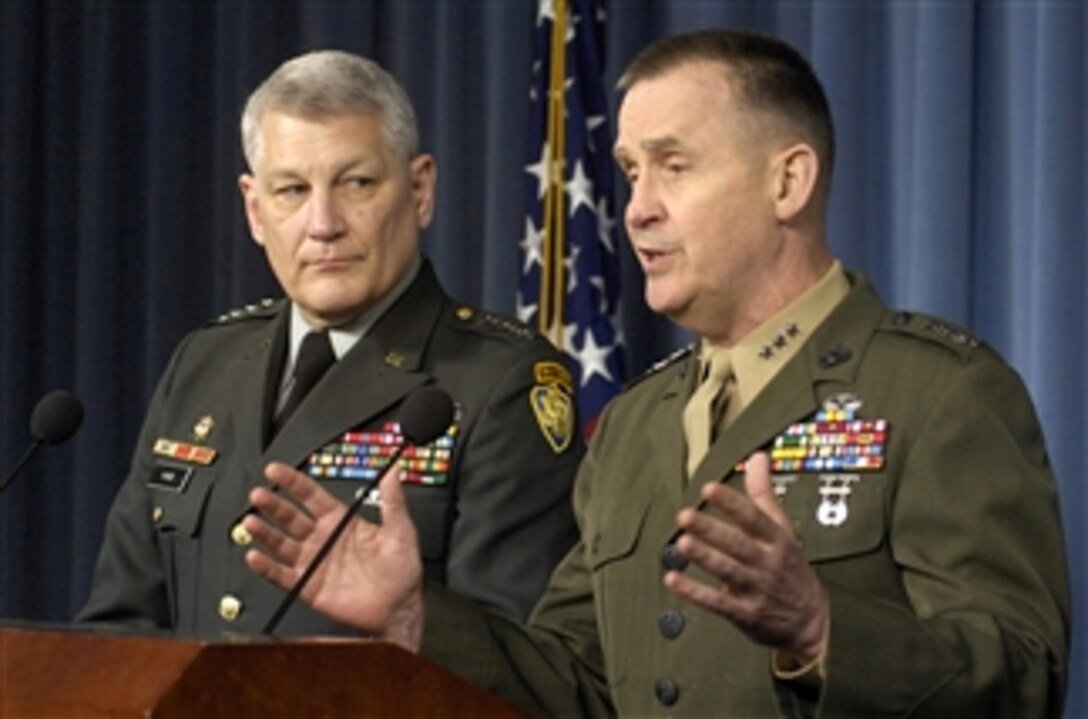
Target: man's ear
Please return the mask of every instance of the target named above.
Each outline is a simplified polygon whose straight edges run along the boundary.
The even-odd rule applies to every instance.
[[[244,209],[252,239],[260,246],[264,245],[263,233],[259,217],[259,194],[257,188],[257,179],[251,174],[242,174],[239,178],[238,183],[242,196]]]
[[[779,153],[775,166],[775,208],[777,219],[781,222],[792,220],[804,211],[811,203],[815,195],[821,168],[818,156],[813,148],[805,143],[798,143],[787,148]]]
[[[411,182],[411,188],[418,227],[424,229],[429,226],[433,218],[436,192],[437,176],[437,164],[435,158],[429,154],[421,154],[412,160],[409,167]]]

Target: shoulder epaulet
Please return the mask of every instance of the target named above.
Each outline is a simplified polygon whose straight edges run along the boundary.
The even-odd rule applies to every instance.
[[[628,381],[624,387],[624,391],[628,390],[667,368],[685,359],[692,354],[695,348],[695,344],[690,344],[677,350],[665,357],[652,364],[647,370],[640,375]]]
[[[536,332],[531,328],[518,320],[508,316],[483,310],[465,305],[457,305],[454,310],[454,315],[457,320],[467,326],[474,326],[494,329],[501,333],[524,339],[531,339],[536,336]]]
[[[265,298],[256,303],[250,304],[228,311],[209,321],[207,325],[223,325],[252,319],[267,318],[277,314],[279,307],[279,303],[283,301],[270,298]]]
[[[984,342],[975,335],[963,328],[938,317],[921,313],[901,311],[894,311],[888,313],[881,325],[883,329],[905,334],[946,347],[966,359],[978,348],[984,346]]]

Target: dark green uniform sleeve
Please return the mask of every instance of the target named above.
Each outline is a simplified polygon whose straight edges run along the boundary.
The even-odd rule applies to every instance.
[[[542,717],[613,717],[600,643],[590,570],[584,561],[584,547],[580,541],[571,549],[552,576],[546,592],[526,625],[519,625],[488,612],[438,586],[428,585],[425,595],[425,620],[422,654],[483,687]],[[575,512],[577,517],[591,491],[595,469],[592,449],[581,464],[576,481]]]
[[[559,356],[541,339],[528,354],[495,379],[494,388],[469,436],[457,477],[457,487],[446,579],[448,586],[511,618],[525,620],[546,586],[552,570],[575,541],[576,534],[571,505],[572,482],[584,449],[576,419],[572,416],[572,432],[567,444],[554,447],[547,441],[531,403],[531,393],[537,385],[534,370],[539,362],[559,363]]]
[[[996,361],[976,361],[941,390],[910,453],[890,511],[890,547],[912,610],[899,604],[879,601],[830,582],[827,586],[832,608],[827,678],[819,701],[819,716],[912,716],[1059,717],[1064,694],[1069,600],[1055,486],[1037,420],[1024,387],[1010,367]]]
[[[152,519],[152,504],[145,486],[155,466],[150,452],[158,432],[158,421],[171,390],[174,375],[190,339],[191,334],[177,348],[153,395],[134,453],[130,471],[110,509],[89,599],[76,617],[76,622],[92,622],[142,630],[171,630],[175,622],[176,608],[170,606],[165,573],[171,568],[161,555],[157,536]]]

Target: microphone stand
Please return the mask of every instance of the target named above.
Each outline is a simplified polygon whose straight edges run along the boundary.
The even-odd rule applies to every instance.
[[[352,518],[356,516],[366,497],[376,484],[378,480],[372,480],[361,487],[333,530],[323,543],[310,563],[282,600],[276,610],[262,630],[262,635],[270,635],[291,606],[295,603],[302,591],[341,535],[343,534]],[[409,442],[403,442],[397,449],[392,458],[385,466],[385,471],[394,466],[408,446]]]
[[[44,440],[36,438],[27,448],[16,464],[0,484],[0,493],[2,493],[19,473],[42,444],[44,444]]]

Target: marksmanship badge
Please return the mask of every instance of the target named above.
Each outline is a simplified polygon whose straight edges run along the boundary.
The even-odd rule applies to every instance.
[[[837,527],[842,525],[847,519],[849,511],[847,501],[852,491],[852,485],[861,479],[861,475],[851,474],[821,474],[819,477],[821,485],[819,489],[821,501],[816,511],[816,520],[824,527]]]

